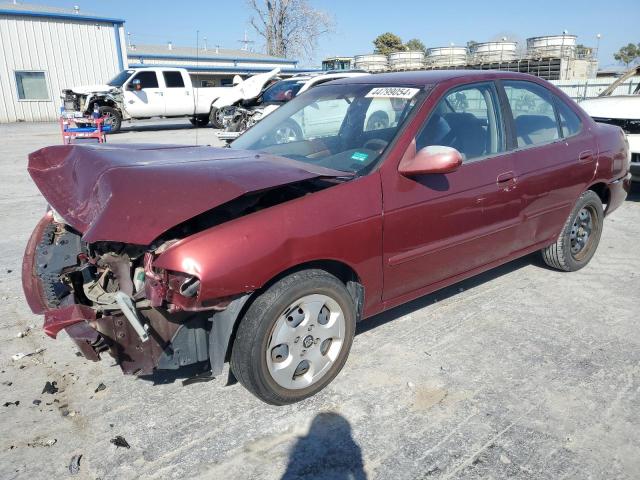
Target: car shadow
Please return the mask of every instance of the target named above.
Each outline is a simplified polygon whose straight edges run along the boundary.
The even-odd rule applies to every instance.
[[[541,259],[539,254],[533,253],[482,273],[470,278],[418,298],[412,301],[393,308],[364,320],[358,323],[356,329],[356,335],[364,333],[387,323],[391,321],[432,305],[438,301],[444,300],[454,296],[460,293],[462,288],[467,291],[527,266],[534,265],[544,268],[548,268]]]
[[[350,423],[342,416],[333,412],[323,412],[316,415],[312,422],[308,432],[305,436],[299,437],[290,452],[286,470],[280,480],[324,479],[341,480],[366,480],[367,476],[364,469],[361,449],[352,437]]]
[[[631,187],[630,191],[627,196],[627,200],[629,201],[640,202],[640,182],[635,182],[635,181],[631,183]]]

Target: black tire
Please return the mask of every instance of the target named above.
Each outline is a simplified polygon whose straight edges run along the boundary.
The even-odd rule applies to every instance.
[[[593,256],[599,243],[602,231],[604,215],[602,202],[595,192],[588,190],[581,195],[568,218],[556,242],[541,250],[543,260],[550,267],[563,271],[576,271],[587,265]],[[591,225],[587,240],[583,242],[576,242],[572,237],[588,231],[581,223],[585,212],[590,217]],[[576,252],[577,247],[581,249]]]
[[[189,120],[192,125],[196,127],[205,127],[209,124],[210,118],[206,115],[197,115],[199,116],[191,117]]]
[[[220,129],[224,128],[224,126],[220,118],[221,111],[222,110],[215,107],[212,107],[209,116],[209,121],[211,124],[213,128]]]
[[[112,107],[108,106],[100,106],[99,109],[99,114],[103,117],[107,116],[109,118],[105,120],[105,126],[110,124],[111,128],[110,133],[118,133],[121,129],[122,120],[122,116],[120,112],[116,109]]]
[[[389,117],[386,112],[380,111],[375,111],[369,118],[367,122],[366,131],[370,131],[375,130],[384,129],[389,127]]]
[[[272,285],[253,302],[240,322],[233,344],[230,362],[232,372],[242,385],[264,402],[275,405],[283,405],[297,402],[315,394],[331,382],[343,367],[351,347],[355,332],[356,314],[352,298],[341,281],[325,271],[313,269],[300,271],[287,276]],[[273,329],[278,319],[291,304],[307,295],[319,294],[328,296],[336,302],[342,310],[345,321],[345,334],[341,349],[332,365],[317,381],[304,388],[288,389],[279,385],[269,372],[266,356]]]

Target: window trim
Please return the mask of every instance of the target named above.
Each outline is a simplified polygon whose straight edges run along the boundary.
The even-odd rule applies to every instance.
[[[509,153],[508,142],[509,138],[506,126],[507,122],[505,120],[500,91],[497,84],[494,80],[482,80],[469,83],[461,83],[453,86],[441,94],[422,124],[418,129],[414,137],[415,140],[431,118],[440,102],[446,99],[447,96],[456,91],[470,86],[479,85],[489,85],[495,93],[494,98],[495,101],[494,110],[496,114],[497,125],[500,129],[500,140],[502,151],[472,158],[473,159],[465,159],[460,167],[482,161],[499,157]]]
[[[52,102],[53,100],[49,86],[49,79],[47,70],[41,69],[13,69],[14,75],[16,97],[18,102]],[[19,92],[17,76],[18,73],[42,73],[44,74],[46,93],[47,91],[47,99],[21,99]]]
[[[539,84],[538,82],[521,79],[501,79],[498,83],[503,95],[505,110],[508,116],[508,120],[511,125],[511,142],[512,147],[511,152],[517,152],[533,148],[537,148],[554,144],[565,141],[565,137],[563,135],[556,103],[555,100],[556,95],[543,85]],[[557,132],[559,136],[558,138],[547,142],[522,146],[523,147],[518,146],[517,139],[517,134],[515,126],[515,121],[505,88],[504,82],[514,82],[532,84],[544,90],[551,97],[546,99],[551,103],[556,121]]]

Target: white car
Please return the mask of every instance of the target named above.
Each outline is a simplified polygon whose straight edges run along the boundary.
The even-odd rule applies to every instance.
[[[631,155],[631,168],[632,180],[640,182],[640,84],[637,85],[632,94],[614,95],[615,89],[633,76],[640,74],[640,65],[625,73],[596,98],[583,101],[579,105],[596,121],[616,125],[622,128],[626,134]]]
[[[124,70],[104,85],[96,85],[78,86],[63,90],[63,106],[67,115],[78,117],[90,116],[96,109],[101,116],[107,117],[105,124],[109,126],[112,133],[118,132],[123,120],[157,117],[189,117],[193,125],[204,126],[208,124],[213,103],[230,89],[229,87],[195,87],[187,70],[179,68],[158,68],[144,67]]]

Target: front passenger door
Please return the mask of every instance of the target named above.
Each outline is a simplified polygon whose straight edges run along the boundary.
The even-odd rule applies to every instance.
[[[124,101],[125,107],[130,116],[134,118],[140,118],[158,116],[163,116],[165,113],[165,103],[162,90],[160,88],[156,72],[151,70],[144,70],[137,73],[125,84],[124,93]],[[141,88],[137,90],[134,83],[135,80],[140,81]]]

